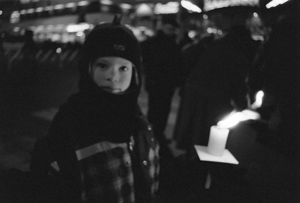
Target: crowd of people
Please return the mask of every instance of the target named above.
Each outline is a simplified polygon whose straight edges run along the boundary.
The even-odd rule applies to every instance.
[[[129,28],[121,24],[117,16],[112,23],[99,24],[90,32],[81,48],[81,57],[79,61],[79,92],[73,95],[60,108],[53,121],[48,135],[36,143],[31,162],[31,172],[40,194],[31,196],[30,202],[150,202],[166,202],[163,195],[170,163],[174,160],[165,132],[173,98],[177,89],[180,95],[180,104],[172,137],[176,142],[176,147],[185,151],[187,160],[194,159],[194,144],[207,145],[210,127],[234,110],[240,111],[250,107],[258,90],[264,90],[267,99],[258,112],[264,112],[267,108],[265,118],[270,120],[270,116],[277,108],[281,120],[276,136],[284,152],[292,156],[298,154],[299,95],[299,57],[297,40],[299,42],[299,21],[292,12],[283,15],[271,25],[272,30],[267,41],[261,42],[253,40],[249,29],[241,25],[231,25],[220,38],[200,32],[197,39],[190,38],[185,34],[179,36],[180,24],[175,18],[164,17],[159,21],[156,34],[140,44]],[[148,111],[144,116],[137,102],[142,85],[144,85],[148,96]],[[30,53],[33,45],[24,46],[24,53]],[[27,64],[32,64],[31,56],[26,56]],[[43,183],[51,183],[52,187],[50,191]],[[35,65],[30,65],[34,77]],[[33,33],[27,33],[30,39]],[[52,176],[56,179],[50,181]]]

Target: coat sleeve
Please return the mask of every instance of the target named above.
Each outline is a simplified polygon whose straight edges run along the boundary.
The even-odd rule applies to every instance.
[[[60,188],[60,191],[64,194],[60,196],[63,201],[74,202],[79,202],[81,194],[81,185],[79,170],[77,170],[77,163],[75,159],[76,157],[74,151],[72,148],[72,143],[69,138],[68,133],[68,128],[64,120],[64,116],[59,111],[53,121],[49,132],[47,136],[37,141],[34,148],[30,165],[30,170],[39,182],[50,182],[46,180],[50,180],[52,186],[56,185],[56,187]],[[56,171],[54,168],[55,164],[57,166]]]
[[[157,141],[154,136],[151,126],[144,116],[140,115],[138,120],[138,124],[139,128],[138,134],[135,140],[135,152],[137,160],[137,164],[134,170],[135,177],[139,177],[137,183],[135,180],[135,188],[136,192],[137,202],[153,202],[157,198],[157,194],[159,185],[159,172],[160,168],[159,161],[159,146]]]

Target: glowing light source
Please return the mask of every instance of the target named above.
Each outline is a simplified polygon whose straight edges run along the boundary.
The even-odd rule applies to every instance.
[[[288,0],[273,0],[267,4],[266,7],[266,8],[270,9],[269,8],[275,7],[282,4],[286,3]]]
[[[141,4],[136,7],[136,13],[138,16],[142,16],[153,15],[153,13],[152,9],[148,4],[144,3]]]
[[[38,9],[37,7],[35,11],[38,12],[42,12],[44,10],[43,7],[38,7]]]
[[[78,6],[85,6],[89,4],[89,2],[87,1],[80,1],[79,3],[78,1]]]
[[[182,7],[183,7],[188,10],[192,12],[194,12],[201,13],[202,11],[200,8],[191,2],[187,0],[182,0],[181,3]]]
[[[177,13],[179,10],[179,3],[177,2],[168,2],[167,4],[157,3],[154,8],[154,13],[157,14],[166,14]]]
[[[90,25],[86,23],[81,23],[83,24],[71,24],[66,27],[66,31],[69,32],[76,32],[83,31],[90,28]]]
[[[45,9],[47,11],[49,11],[53,9],[53,7],[51,6],[46,6]]]
[[[13,11],[10,17],[10,22],[13,23],[18,23],[20,20],[20,13],[17,11]]]
[[[236,112],[234,111],[228,116],[222,120],[218,122],[217,126],[221,128],[229,128],[233,127],[239,123],[240,122],[248,120],[255,120],[260,118],[260,115],[252,110],[247,109],[240,112]]]
[[[68,3],[64,6],[67,8],[72,8],[76,6],[77,5],[73,2],[69,3]]]
[[[62,4],[58,4],[54,6],[54,9],[59,10],[64,8],[64,5]]]
[[[216,126],[211,126],[208,145],[207,149],[210,154],[217,156],[221,156],[223,153],[225,149],[227,140],[228,139],[229,129],[230,128],[236,125],[240,122],[242,121],[251,120],[249,119],[255,120],[260,118],[260,116],[258,113],[248,109],[247,109],[240,112],[236,112],[234,111],[227,116],[224,120],[219,121]]]
[[[261,107],[263,101],[264,93],[264,92],[260,90],[261,91],[258,91],[256,95],[255,102],[251,105],[251,109],[256,109],[260,107]]]
[[[12,11],[11,18],[17,18],[21,15],[20,14],[18,11],[14,11],[13,13]]]
[[[101,0],[100,3],[106,5],[112,5],[113,4],[111,0]]]
[[[121,5],[120,3],[120,7],[124,9],[131,9],[133,7],[129,4],[122,3]]]
[[[34,13],[35,10],[32,8],[30,10],[29,8],[26,12],[29,14]]]
[[[61,48],[57,48],[56,50],[56,54],[57,52],[58,54],[62,52],[62,49]]]
[[[258,6],[259,4],[259,0],[204,0],[204,10],[207,11],[219,8],[235,6]]]

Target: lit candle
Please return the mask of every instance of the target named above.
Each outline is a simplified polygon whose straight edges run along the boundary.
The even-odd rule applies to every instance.
[[[240,112],[236,112],[234,111],[228,116],[224,119],[218,122],[217,126],[211,126],[208,145],[207,147],[208,153],[209,153],[216,156],[222,156],[223,153],[225,149],[228,137],[229,132],[229,128],[230,128],[238,124],[239,122],[244,121],[251,119],[255,120],[260,118],[259,114],[253,111],[247,109]]]
[[[209,140],[207,149],[210,154],[217,156],[222,156],[223,153],[225,149],[229,132],[229,129],[225,128],[221,128],[217,126],[212,126],[210,130]]]
[[[260,107],[261,107],[263,100],[264,96],[264,92],[260,90],[261,91],[258,91],[255,98],[255,102],[251,105],[251,109],[255,110]]]

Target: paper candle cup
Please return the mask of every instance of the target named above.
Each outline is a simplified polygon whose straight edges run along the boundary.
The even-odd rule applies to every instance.
[[[210,130],[209,140],[207,149],[210,154],[217,156],[222,156],[223,153],[225,149],[229,132],[229,129],[225,128],[220,128],[216,126],[212,126]]]

